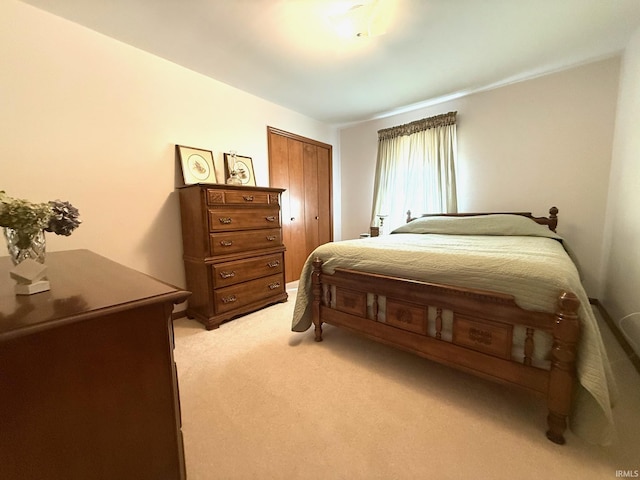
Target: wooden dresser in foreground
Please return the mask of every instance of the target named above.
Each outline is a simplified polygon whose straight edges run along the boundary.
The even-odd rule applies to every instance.
[[[115,480],[176,480],[186,478],[176,368],[173,359],[173,333],[171,315],[174,303],[183,302],[190,294],[86,250],[47,253],[46,263],[51,290],[28,296],[16,296],[9,271],[13,266],[8,256],[0,259],[0,478],[27,480]]]
[[[198,320],[209,330],[216,328],[223,322],[232,318],[287,299],[284,270],[284,247],[282,237],[280,199],[283,189],[225,185],[195,184],[179,188],[186,279],[187,287],[192,293],[188,303],[187,315]]]

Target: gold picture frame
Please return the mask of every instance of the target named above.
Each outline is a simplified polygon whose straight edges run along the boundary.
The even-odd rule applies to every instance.
[[[200,183],[209,183],[213,184],[217,183],[215,168],[212,151],[180,145],[176,145],[176,151],[179,158],[185,185]]]
[[[232,172],[235,172],[237,177],[240,181],[240,185],[251,186],[256,186],[255,174],[251,157],[243,156],[232,153],[224,153],[224,164],[225,178],[227,179],[230,177]]]

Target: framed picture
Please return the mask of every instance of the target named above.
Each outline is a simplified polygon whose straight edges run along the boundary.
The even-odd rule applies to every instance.
[[[184,182],[186,185],[198,183],[217,183],[212,151],[178,145],[176,145],[176,149],[182,170]]]
[[[240,181],[240,185],[251,186],[256,186],[254,171],[251,157],[243,156],[230,153],[224,153],[224,158],[225,178],[229,178],[232,174],[234,171],[236,176]]]

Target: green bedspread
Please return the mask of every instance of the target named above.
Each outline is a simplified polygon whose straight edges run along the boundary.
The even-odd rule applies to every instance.
[[[559,294],[564,291],[573,292],[580,300],[581,333],[577,366],[580,387],[570,422],[572,431],[592,443],[610,444],[614,434],[611,408],[616,389],[609,363],[596,320],[581,282],[578,270],[556,234],[526,218],[510,215],[490,215],[473,217],[427,217],[415,220],[396,230],[391,235],[329,243],[318,247],[309,257],[302,270],[291,329],[297,332],[306,331],[311,325],[311,261],[318,256],[323,260],[323,272],[331,274],[338,267],[444,284],[495,291],[513,295],[517,304],[524,309],[555,313]]]

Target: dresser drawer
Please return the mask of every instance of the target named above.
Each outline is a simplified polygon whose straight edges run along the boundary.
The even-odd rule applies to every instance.
[[[273,247],[277,247],[282,245],[282,238],[281,229],[277,228],[273,229],[267,229],[238,232],[232,232],[210,233],[210,250],[212,256],[224,255],[252,250],[256,250]]]
[[[214,298],[217,314],[224,313],[266,298],[273,296],[281,295],[285,291],[284,276],[282,273],[270,276],[219,289],[214,291]]]
[[[261,228],[275,228],[280,227],[280,221],[279,208],[242,209],[241,208],[233,209],[208,209],[209,225],[210,231],[225,231],[242,229]]]
[[[269,204],[272,196],[267,192],[246,191],[238,190],[227,190],[207,189],[207,201],[208,205],[232,204],[255,205],[265,205]]]
[[[228,286],[254,279],[283,272],[283,254],[279,253],[272,255],[267,255],[255,258],[217,264],[212,266],[213,283],[214,289]]]

